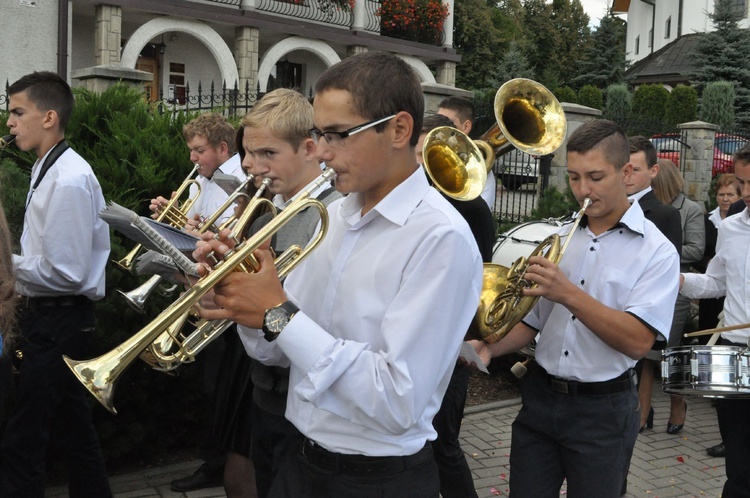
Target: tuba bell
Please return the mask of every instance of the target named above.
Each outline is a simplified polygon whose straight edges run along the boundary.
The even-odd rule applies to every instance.
[[[483,190],[486,182],[488,169],[486,161],[478,145],[465,134],[456,128],[445,126],[432,129],[425,137],[423,145],[423,166],[435,187],[444,194],[454,199],[462,201],[469,201],[479,196]],[[491,160],[488,165],[491,169]]]
[[[539,156],[550,154],[559,148],[565,138],[567,130],[567,121],[561,105],[552,93],[540,83],[524,78],[516,78],[508,81],[501,86],[496,93],[494,103],[495,124],[479,138],[491,146],[498,157],[516,148],[526,153]]]

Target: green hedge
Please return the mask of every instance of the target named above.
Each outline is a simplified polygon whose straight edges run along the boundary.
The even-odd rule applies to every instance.
[[[156,195],[167,195],[177,188],[192,168],[187,148],[181,133],[182,126],[194,116],[183,113],[159,114],[146,103],[140,91],[125,85],[116,85],[100,95],[75,88],[76,104],[66,135],[70,145],[89,161],[101,184],[105,200],[113,200],[144,215],[148,213],[148,201]],[[201,377],[195,365],[184,365],[178,371],[180,376],[169,376],[151,369],[138,359],[124,373],[116,385],[114,402],[119,414],[115,417],[93,400],[95,421],[110,470],[141,463],[145,466],[159,461],[178,449],[189,451],[197,447],[205,430],[203,422],[207,414]],[[139,314],[129,308],[115,289],[131,290],[144,281],[146,277],[136,277],[110,264],[107,268],[105,298],[97,304],[97,331],[92,358],[114,348],[143,327],[175,299],[154,295],[147,301],[147,315]],[[34,160],[33,154],[8,148],[0,162],[0,195],[16,242],[20,238],[26,194],[29,187],[29,172]],[[119,259],[133,247],[135,243],[115,232],[111,232],[111,259]],[[7,113],[0,112],[0,134],[7,134]]]

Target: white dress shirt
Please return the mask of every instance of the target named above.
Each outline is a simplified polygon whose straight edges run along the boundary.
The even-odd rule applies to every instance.
[[[708,264],[705,274],[683,273],[685,280],[681,290],[682,294],[693,299],[715,298],[725,296],[724,305],[724,326],[732,326],[750,322],[750,222],[749,211],[746,207],[742,212],[724,219],[718,229],[718,235],[715,255]],[[750,328],[741,329],[722,333],[723,338],[735,343],[746,344],[750,338]]]
[[[710,220],[717,229],[720,225],[722,221],[720,210],[720,207],[716,207],[715,209],[710,212],[708,218]]]
[[[36,297],[74,295],[83,295],[93,300],[101,299],[105,294],[105,269],[110,250],[109,226],[97,216],[105,205],[100,185],[89,164],[70,147],[64,152],[47,172],[34,192],[29,191],[21,241],[21,255],[13,255],[14,272],[17,280],[16,289],[23,296]],[[41,161],[37,160],[32,169],[30,186],[36,182],[41,164],[49,153]]]
[[[247,350],[263,362],[287,358],[291,365],[286,417],[306,436],[331,451],[374,456],[412,455],[422,448],[426,441],[437,437],[431,422],[440,406],[465,333],[477,309],[482,283],[482,261],[468,225],[452,206],[430,185],[420,168],[362,217],[362,196],[354,193],[329,205],[329,231],[322,244],[285,279],[286,296],[301,308],[274,343],[267,343],[257,331],[244,329],[243,338]]]
[[[480,195],[483,200],[487,203],[490,209],[494,214],[495,210],[495,206],[497,190],[497,183],[495,175],[492,169],[487,174],[487,179],[483,190]]]
[[[191,207],[188,212],[188,219],[192,219],[196,213],[205,218],[212,216],[222,205],[226,200],[229,194],[211,179],[202,176],[198,176],[197,181],[201,189],[201,193],[197,200]],[[245,173],[241,166],[241,161],[238,154],[235,154],[216,170],[222,173],[235,176],[242,182],[246,179]],[[223,212],[214,225],[219,226],[230,217],[235,212],[231,206]],[[196,195],[197,188],[195,185],[191,185],[190,192],[190,199]]]
[[[679,283],[679,256],[673,245],[650,221],[646,220],[638,202],[633,202],[616,227],[596,236],[587,227],[579,226],[559,264],[560,269],[575,284],[598,301],[611,308],[629,313],[650,326],[662,339],[669,336]],[[524,323],[539,331],[535,353],[536,360],[551,375],[584,382],[599,382],[617,377],[636,364],[636,360],[611,348],[576,318],[564,306],[542,298],[530,314],[525,317]],[[567,234],[571,228],[567,225],[560,229],[560,234]]]

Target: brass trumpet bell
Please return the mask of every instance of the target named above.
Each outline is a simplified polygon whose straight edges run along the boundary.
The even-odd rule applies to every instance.
[[[487,179],[487,167],[482,153],[475,143],[464,133],[455,128],[445,126],[433,129],[425,136],[423,148],[423,157],[424,167],[434,186],[444,194],[456,200],[465,201],[471,200],[479,196],[483,190]]]
[[[501,155],[515,148],[532,155],[544,155],[552,153],[562,144],[567,132],[567,121],[561,105],[551,92],[541,84],[529,79],[517,78],[508,81],[499,88],[495,95],[494,106],[496,124],[480,137],[494,149],[496,155]]]

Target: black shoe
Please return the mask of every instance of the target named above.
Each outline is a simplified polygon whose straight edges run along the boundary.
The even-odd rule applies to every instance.
[[[725,457],[726,449],[724,444],[722,440],[722,442],[714,446],[710,447],[706,449],[707,454],[712,457],[717,457],[721,458]]]
[[[668,421],[667,428],[667,433],[673,435],[678,434],[683,428],[685,423],[681,424],[674,424]],[[686,419],[687,411],[687,404],[685,400],[685,417]]]
[[[205,463],[191,475],[183,478],[177,479],[171,482],[171,490],[179,492],[185,492],[214,487],[223,486],[223,480],[221,475],[212,475]]]
[[[639,433],[643,431],[646,427],[650,429],[654,428],[653,427],[654,414],[654,410],[651,406],[647,419],[646,424],[640,428]]]

